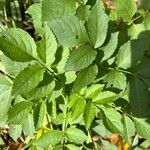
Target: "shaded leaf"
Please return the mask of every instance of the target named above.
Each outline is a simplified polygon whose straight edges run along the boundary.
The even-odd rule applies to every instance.
[[[87,26],[89,34],[90,39],[92,42],[94,46],[94,48],[97,48],[101,46],[104,42],[106,38],[108,25],[108,18],[107,16],[101,7],[99,2],[98,1],[94,7],[93,7],[88,19],[87,24]]]
[[[79,49],[73,50],[73,51],[70,55],[67,62],[65,66],[65,70],[68,71],[79,71],[87,67],[91,64],[92,64],[92,63],[96,56],[96,52],[91,46],[87,45],[83,46],[78,48]]]
[[[92,83],[95,79],[98,72],[98,69],[96,65],[94,66],[92,66],[83,70],[80,72],[79,73],[77,76],[77,79],[75,80],[74,89],[76,91],[78,91],[84,87]]]
[[[112,56],[112,55],[115,51],[117,47],[118,43],[118,32],[114,33],[113,34],[112,32],[111,37],[108,43],[108,44],[100,48],[100,51],[101,49],[104,53],[104,57],[103,55],[102,61],[106,60]]]
[[[32,107],[33,104],[30,102],[29,102],[24,101],[20,102],[16,104],[10,109],[9,108],[8,115],[8,121],[14,124],[21,124],[25,121],[28,116],[28,113],[31,111]]]
[[[12,93],[13,95],[17,95],[27,93],[29,92],[38,85],[38,84],[43,78],[44,68],[40,66],[36,65],[33,65],[29,66],[22,71],[18,74],[14,81]]]

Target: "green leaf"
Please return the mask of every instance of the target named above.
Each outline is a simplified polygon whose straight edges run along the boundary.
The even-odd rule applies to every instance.
[[[89,129],[95,117],[96,113],[96,108],[93,104],[92,102],[88,102],[86,105],[84,113],[83,117],[84,115],[84,120],[86,128]]]
[[[98,135],[102,137],[104,137],[112,135],[112,133],[108,131],[108,130],[105,125],[104,125],[102,120],[96,120],[95,123],[96,121],[96,126],[93,128],[92,129],[96,135]]]
[[[17,95],[27,93],[29,92],[38,85],[38,84],[43,78],[44,68],[40,66],[36,65],[33,65],[29,66],[22,71],[18,74],[14,81],[12,94],[15,95]]]
[[[80,116],[84,111],[86,104],[86,102],[84,98],[76,94],[73,94],[69,97],[69,101],[68,106],[71,110],[71,120],[72,122],[79,118]]]
[[[109,103],[115,100],[117,96],[116,95],[115,93],[108,91],[102,91],[104,92],[100,92],[92,101],[93,103],[98,104],[103,104],[101,105]]]
[[[134,120],[135,127],[138,134],[144,138],[146,139],[150,139],[149,132],[150,134],[150,119],[138,118],[133,118]]]
[[[146,58],[148,57],[143,57],[145,58],[135,67],[135,73],[140,76],[144,78],[150,78],[150,59]]]
[[[75,4],[75,0],[60,0],[62,1],[58,0],[43,0],[42,3],[42,20],[45,21],[49,21],[54,19],[61,18],[63,16],[67,16],[71,14],[74,14],[75,12],[76,5]]]
[[[136,4],[133,0],[123,1],[125,0],[115,0],[114,2],[116,9],[115,10],[117,14],[118,17],[120,17],[125,21],[131,21],[131,20],[133,16],[136,12],[137,9]]]
[[[125,115],[123,115],[123,119],[124,131],[124,136],[127,141],[133,136],[135,135],[135,129],[133,121],[127,116]]]
[[[42,102],[37,105],[36,106],[34,109],[33,116],[34,114],[34,120],[35,128],[38,129],[43,127],[43,123],[45,119],[46,115],[47,110],[46,112],[46,106],[45,102]]]
[[[150,30],[150,15],[148,14],[147,13],[144,19],[144,23],[143,23],[145,27],[146,30]]]
[[[85,5],[80,5],[77,9],[76,13],[77,17],[81,20],[86,21],[88,20],[88,17],[90,13],[90,9],[89,11],[90,7]]]
[[[103,88],[104,88],[104,84],[93,84],[87,88],[85,92],[85,98],[89,99],[93,99],[94,98],[101,92],[102,92]]]
[[[11,94],[12,82],[9,78],[5,76],[0,74],[0,116],[2,116],[7,113],[8,110],[11,105],[11,99],[12,101]]]
[[[73,82],[73,80],[74,82],[77,76],[75,72],[74,71],[70,71],[65,73],[66,80],[65,84],[69,84]]]
[[[6,56],[4,55],[0,55],[0,59],[5,68],[5,71],[10,75],[15,76],[21,71],[28,66],[29,63],[27,62],[28,63],[23,62],[25,63],[21,62],[17,62],[13,61]]]
[[[6,56],[15,61],[22,62],[27,62],[35,59],[36,58],[37,58],[36,46],[34,41],[28,33],[21,29],[14,28],[10,28],[2,32],[0,32],[0,48],[1,50]]]
[[[141,32],[145,31],[145,27],[143,23],[139,24],[133,24],[128,30],[128,34],[131,38],[132,39],[137,39],[140,33],[143,33]]]
[[[143,58],[145,51],[147,48],[147,43],[146,45],[144,39],[139,39],[137,40],[132,40],[127,42],[123,45],[120,48],[116,58],[116,63],[118,67],[126,69],[131,67],[137,64],[138,61]]]
[[[111,87],[111,86],[115,88],[117,88],[123,90],[126,88],[126,77],[124,73],[116,71],[116,70],[112,71],[111,71],[105,76],[104,81],[105,82],[107,83],[107,87]]]
[[[9,134],[11,138],[15,141],[17,141],[17,139],[21,136],[22,132],[22,126],[21,125],[17,125],[11,124],[9,127]]]
[[[118,133],[123,134],[123,127],[122,118],[121,114],[116,111],[115,109],[109,108],[104,108],[102,109],[103,115],[103,122],[107,129],[113,133]]]
[[[112,55],[115,51],[117,47],[118,43],[118,34],[119,34],[117,31],[116,33],[112,33],[111,36],[111,37],[107,45],[100,48],[100,51],[101,49],[104,53],[104,57],[103,55],[102,61],[106,60],[112,56]]]
[[[88,19],[87,24],[88,31],[90,39],[92,42],[94,46],[94,48],[97,48],[101,46],[104,42],[106,38],[108,26],[108,18],[104,11],[103,10],[98,2],[97,2],[95,6],[93,7]]]
[[[28,116],[28,113],[31,111],[32,107],[33,104],[30,102],[23,101],[21,102],[20,102],[14,105],[8,112],[8,122],[10,122],[14,124],[21,124],[25,121]]]
[[[23,129],[23,132],[28,136],[32,137],[33,136],[35,132],[35,128],[34,124],[33,115],[32,114],[28,114],[28,116],[25,121],[25,123],[24,121],[22,125]]]
[[[145,83],[141,80],[140,79],[133,77],[135,78],[131,78],[129,82],[129,90],[128,95],[131,108],[132,114],[137,117],[149,117],[150,115],[149,107],[150,105],[150,92],[148,91],[148,87],[146,83]]]
[[[68,150],[81,150],[81,147],[76,146],[72,144],[67,144],[66,146]]]
[[[67,62],[65,66],[65,70],[68,71],[79,71],[87,67],[92,64],[92,63],[94,60],[96,56],[96,52],[91,46],[87,45],[83,46],[78,48],[79,49],[73,50],[73,51],[70,55]]]
[[[50,131],[49,131],[43,134],[42,135],[34,144],[34,145],[39,147],[42,148],[46,148],[44,149],[48,148],[48,147],[50,144],[54,146],[55,145],[61,142],[61,141],[63,137],[63,133],[61,131],[57,130],[52,130]]]
[[[26,14],[27,12],[30,16],[31,15],[33,22],[34,27],[36,31],[37,32],[41,30],[42,26],[42,12],[41,8],[42,8],[41,4],[37,3],[33,4],[27,9]]]
[[[95,65],[96,66],[92,66],[83,70],[80,72],[79,73],[77,76],[77,80],[76,78],[74,85],[74,90],[77,91],[78,91],[84,87],[92,83],[95,79],[98,72],[98,67]]]
[[[59,62],[60,63],[58,63],[56,68],[57,68],[59,74],[66,72],[65,71],[65,66],[69,56],[70,52],[69,48],[63,48],[62,52],[62,56]]]
[[[148,0],[141,0],[140,3],[141,1],[141,5],[144,9],[149,10],[150,8],[150,1]]]
[[[51,94],[55,86],[55,81],[53,80],[52,82],[47,85],[43,86],[41,86],[37,87],[30,92],[28,96],[31,97],[28,99],[32,100],[36,100],[47,96]],[[39,94],[40,92],[40,96]]]
[[[51,30],[47,27],[44,29],[43,30],[43,35],[41,40],[37,42],[37,50],[38,54],[41,59],[46,65],[47,67],[51,67],[50,66],[55,60],[55,55],[57,48],[57,42],[55,37]]]
[[[77,128],[71,127],[66,129],[66,133],[67,139],[71,142],[78,144],[81,144],[87,140],[87,137],[83,131]]]
[[[88,38],[86,30],[84,25],[82,21],[81,21],[75,16],[66,16],[60,19],[54,20],[48,23],[48,24],[56,36],[59,43],[64,47],[72,47],[83,43],[88,42]]]

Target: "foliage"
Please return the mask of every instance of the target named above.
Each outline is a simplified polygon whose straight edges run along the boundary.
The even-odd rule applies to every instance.
[[[31,150],[59,150],[68,149],[66,150],[95,149],[110,149],[114,150],[118,148],[125,150],[136,146],[138,149],[149,148],[150,132],[150,58],[150,5],[144,0],[136,2],[132,0],[116,0],[112,1],[108,0],[44,0],[42,1],[32,1],[24,11],[26,17],[24,21],[29,25],[33,24],[33,31],[31,34],[26,28],[18,26],[18,21],[10,16],[12,20],[11,24],[0,24],[0,93],[0,125],[2,132],[2,137],[9,143],[12,141],[20,143],[21,136],[24,139],[22,148]],[[5,8],[9,9],[8,1],[0,0],[0,5],[3,4],[2,10]],[[7,128],[10,139],[5,138],[3,130]],[[142,138],[144,141],[139,147],[138,138]],[[5,10],[0,12],[5,14]],[[117,142],[113,140],[114,136]],[[17,1],[10,1],[14,3]]]

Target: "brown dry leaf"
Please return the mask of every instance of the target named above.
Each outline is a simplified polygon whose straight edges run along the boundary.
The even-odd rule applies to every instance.
[[[21,142],[10,142],[9,145],[8,150],[22,150],[22,147],[23,143]]]
[[[103,2],[107,7],[108,8],[112,10],[115,10],[115,6],[112,0],[102,0]]]
[[[124,141],[122,137],[118,134],[113,134],[111,135],[106,137],[94,136],[93,139],[94,142],[101,140],[106,140],[110,142],[112,144],[116,145],[118,148],[118,150],[129,150],[129,146],[126,142],[125,144]]]
[[[122,137],[120,135],[116,134],[113,134],[110,136],[104,138],[109,141],[111,144],[115,144],[118,148],[118,150],[129,150],[129,146],[126,142],[125,144],[124,141]]]

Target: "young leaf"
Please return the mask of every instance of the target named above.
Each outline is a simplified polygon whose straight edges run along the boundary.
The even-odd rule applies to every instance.
[[[124,73],[116,71],[116,70],[112,71],[111,71],[105,76],[104,81],[105,82],[107,83],[107,87],[109,87],[113,86],[115,88],[123,90],[126,88],[126,77]]]
[[[24,121],[22,125],[23,129],[23,132],[28,136],[32,137],[33,136],[35,132],[35,128],[34,124],[33,115],[32,114],[28,114],[28,116],[25,121],[25,123]]]
[[[57,48],[57,42],[54,35],[51,30],[47,27],[46,27],[43,32],[43,35],[41,41],[37,42],[37,50],[38,54],[41,59],[46,65],[47,67],[51,67],[50,66],[55,60],[55,55]]]
[[[76,5],[75,4],[75,0],[60,0],[62,1],[58,0],[43,0],[42,3],[42,20],[45,21],[50,21],[54,19],[61,18],[63,16],[67,16],[71,14],[74,14],[75,12]]]
[[[32,107],[33,104],[30,102],[23,101],[21,102],[20,102],[14,105],[8,112],[8,122],[10,122],[14,124],[21,124],[25,121],[28,116],[28,113],[31,111]]]
[[[48,23],[48,24],[56,36],[59,43],[64,47],[72,47],[83,43],[88,42],[88,38],[86,30],[84,25],[82,21],[79,20],[76,16],[72,15],[73,16],[66,16],[60,19],[54,20]]]
[[[149,132],[150,134],[150,120],[149,119],[139,118],[133,118],[134,120],[135,127],[138,134],[146,139],[150,139]]]
[[[120,17],[125,21],[131,21],[131,20],[133,16],[136,12],[137,9],[136,4],[133,0],[126,0],[128,1],[120,0],[115,0],[114,2],[116,9],[117,16]]]
[[[17,125],[11,124],[9,127],[9,134],[11,138],[15,141],[17,141],[17,139],[21,136],[22,132],[22,126],[21,125]]]
[[[86,128],[89,129],[95,117],[96,113],[96,108],[93,104],[92,102],[88,102],[86,105],[84,112],[84,115],[83,115]]]
[[[67,128],[65,134],[66,132],[67,139],[71,142],[73,142],[77,144],[81,144],[87,140],[87,137],[83,131],[77,128],[71,127],[69,128]]]
[[[79,73],[77,76],[77,79],[75,80],[74,89],[76,91],[78,91],[84,87],[92,83],[95,79],[98,72],[98,69],[96,65],[94,66],[92,66],[83,70],[80,72]]]
[[[54,146],[55,145],[61,142],[61,141],[63,137],[63,133],[61,131],[57,130],[52,130],[50,131],[49,131],[43,134],[42,135],[34,144],[36,146],[41,147],[39,148],[44,148],[44,149],[48,148],[48,147],[50,144]]]
[[[123,127],[122,118],[121,114],[116,111],[115,109],[109,108],[104,108],[102,109],[103,115],[103,122],[107,129],[113,133],[118,133],[123,134]]]
[[[102,91],[104,92],[100,92],[95,98],[93,98],[92,102],[96,104],[103,104],[101,105],[109,103],[115,100],[116,98],[116,94],[112,92],[108,91]]]
[[[108,18],[107,16],[101,7],[99,2],[98,1],[94,7],[93,7],[88,19],[87,24],[88,31],[90,38],[90,39],[92,42],[94,46],[94,48],[97,48],[101,46],[104,42],[106,38],[108,26]]]
[[[70,55],[68,60],[65,66],[65,70],[68,71],[79,71],[87,67],[91,64],[92,64],[92,63],[96,56],[96,52],[91,46],[87,45],[83,46],[78,48],[79,49],[73,50],[73,51]]]
[[[36,58],[37,58],[36,46],[34,41],[28,33],[21,29],[14,28],[10,28],[2,32],[0,32],[0,48],[1,50],[6,56],[15,61],[22,62],[27,62],[35,59]]]
[[[127,42],[123,45],[120,48],[116,58],[116,63],[118,67],[126,69],[131,67],[137,64],[138,61],[143,58],[146,48],[147,50],[147,45],[144,40],[145,39],[140,38],[142,39],[134,40],[132,40]]]
[[[38,85],[38,84],[43,78],[44,68],[40,66],[36,65],[33,65],[29,66],[22,71],[18,74],[14,81],[12,93],[13,95],[17,95],[27,93],[29,92]]]
[[[111,57],[111,56],[115,51],[117,47],[118,43],[118,32],[114,33],[113,34],[112,32],[111,37],[108,44],[107,45],[100,48],[100,51],[101,49],[104,53],[104,57],[103,55],[102,61],[106,60]]]

